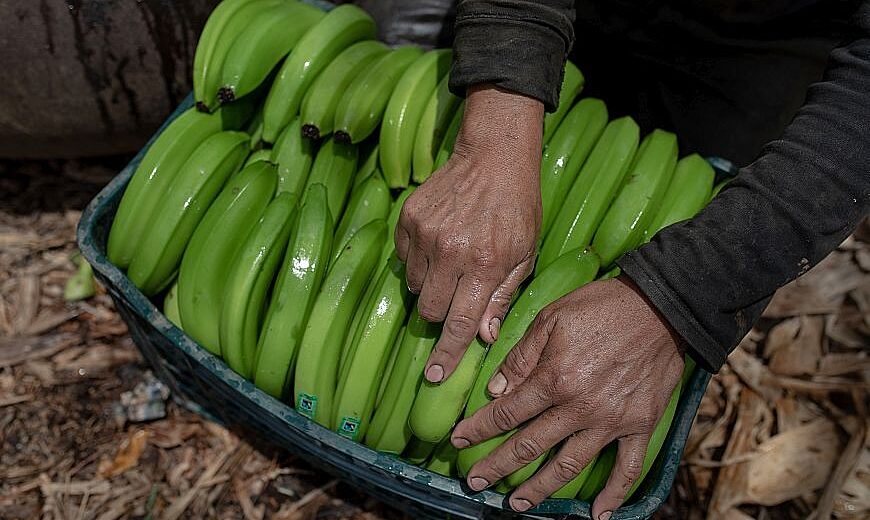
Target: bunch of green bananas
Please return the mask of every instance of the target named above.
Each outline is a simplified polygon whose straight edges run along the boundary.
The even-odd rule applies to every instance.
[[[590,281],[618,275],[614,261],[670,225],[696,215],[712,198],[714,172],[697,154],[678,159],[677,137],[659,129],[641,139],[639,128],[629,116],[610,121],[603,100],[579,98],[585,79],[573,64],[567,63],[557,111],[545,116],[541,171],[543,221],[537,270],[515,298],[495,345],[473,342],[453,376],[438,386],[424,381],[422,371],[442,328],[421,318],[404,281],[404,268],[395,255],[392,237],[402,206],[414,189],[449,159],[464,113],[463,101],[447,89],[452,52],[445,49],[426,52],[410,46],[391,49],[376,40],[373,20],[360,9],[347,3],[326,13],[296,0],[223,0],[213,12],[202,33],[194,59],[194,94],[198,104],[171,122],[146,151],[121,200],[108,238],[107,255],[145,295],[162,298],[165,315],[191,338],[272,397],[289,402],[301,414],[343,436],[449,476],[461,475],[509,437],[513,431],[458,453],[449,444],[449,433],[460,416],[468,417],[488,402],[486,383],[542,307]],[[554,497],[590,499],[601,489],[614,462],[611,446]],[[644,466],[645,475],[660,450],[676,408],[685,377],[655,431]],[[498,489],[506,492],[533,475],[547,455],[505,478]]]

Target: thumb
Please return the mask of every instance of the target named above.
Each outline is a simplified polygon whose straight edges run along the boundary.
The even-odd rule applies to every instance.
[[[481,319],[478,333],[482,341],[488,344],[494,343],[498,338],[500,328],[508,311],[513,297],[519,286],[531,273],[534,266],[535,256],[531,255],[515,267],[493,293]]]
[[[489,382],[487,388],[490,395],[495,398],[508,393],[527,379],[537,364],[543,350],[548,343],[549,337],[555,323],[555,314],[544,309],[535,319],[525,334],[510,351],[496,373],[492,377]]]

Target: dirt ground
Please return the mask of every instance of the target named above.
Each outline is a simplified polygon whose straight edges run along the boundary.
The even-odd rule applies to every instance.
[[[403,515],[287,454],[250,444],[218,425],[167,402],[165,417],[138,423],[123,412],[129,391],[152,379],[107,295],[98,288],[95,296],[69,303],[64,298],[64,286],[75,271],[74,232],[82,208],[127,160],[123,157],[109,160],[50,162],[0,162],[0,519],[220,518],[225,519],[393,519]],[[709,386],[690,438],[674,491],[658,516],[662,518],[778,519],[783,518],[870,518],[870,437],[867,415],[870,358],[870,226],[866,223],[821,265],[777,294],[758,326],[744,340]]]

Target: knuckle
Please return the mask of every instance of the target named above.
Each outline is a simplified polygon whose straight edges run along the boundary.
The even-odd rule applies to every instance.
[[[642,460],[638,460],[634,456],[622,467],[621,471],[624,481],[630,484],[637,480],[640,476],[642,471]]]
[[[431,300],[423,301],[422,299],[418,301],[418,313],[423,319],[429,322],[438,322],[444,318]]]
[[[554,468],[555,477],[561,482],[568,482],[578,475],[583,469],[583,465],[576,457],[570,456],[565,456],[557,459]]]
[[[469,317],[464,315],[452,316],[444,325],[444,332],[453,337],[458,339],[462,339],[472,337],[477,329],[477,323]]]
[[[506,431],[512,429],[516,423],[514,413],[510,408],[496,404],[491,409],[491,421],[494,426],[501,431]]]
[[[522,377],[525,372],[525,368],[527,365],[527,359],[522,349],[515,349],[506,357],[504,364],[504,368],[513,376],[518,378]]]
[[[512,457],[518,462],[522,464],[527,464],[535,460],[543,453],[543,449],[539,442],[533,439],[528,438],[524,438],[512,443],[511,450]]]
[[[480,269],[490,269],[498,265],[497,256],[491,248],[487,247],[477,248],[472,252],[470,260],[473,266]]]

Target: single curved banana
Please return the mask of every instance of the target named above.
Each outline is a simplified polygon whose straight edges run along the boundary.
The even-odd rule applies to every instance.
[[[225,38],[225,31],[230,22],[238,18],[239,11],[250,4],[257,3],[263,0],[223,0],[216,6],[207,19],[199,38],[194,56],[193,69],[193,85],[195,101],[205,109],[207,78],[209,74],[215,75],[210,69],[213,62],[213,55],[219,41]],[[217,91],[217,86],[215,81],[214,95]],[[255,8],[246,7],[253,13]]]
[[[603,101],[593,98],[587,98],[580,101],[569,111],[545,148],[541,163],[541,181],[542,219],[540,237],[545,237],[553,222],[582,166],[607,124],[608,112]]]
[[[391,348],[391,353],[390,358],[384,371],[380,382],[375,401],[374,407],[375,411],[380,404],[386,389],[387,384],[395,368],[396,360],[398,356],[400,346],[402,342],[405,332],[405,326],[403,325],[400,329],[396,337],[394,344]]]
[[[388,48],[382,43],[371,39],[355,43],[340,53],[315,79],[304,95],[300,108],[302,123],[302,134],[309,139],[320,139],[332,133],[336,108],[343,94],[354,79],[375,60],[388,52]]]
[[[119,268],[126,269],[132,260],[136,249],[144,238],[151,223],[155,209],[163,199],[169,186],[181,167],[197,147],[210,136],[224,130],[236,130],[244,123],[244,110],[252,110],[252,106],[247,103],[230,105],[214,114],[201,113],[192,107],[170,123],[148,147],[145,154],[125,190],[112,224],[108,239],[107,254],[110,261]]]
[[[384,370],[391,354],[390,350],[395,344],[395,339],[404,322],[413,299],[405,281],[403,264],[395,255],[384,269],[373,298],[360,325],[357,342],[348,361],[347,375],[338,382],[333,420],[334,429],[341,435],[354,440],[362,439],[369,423]]]
[[[543,134],[542,143],[546,147],[562,120],[571,108],[574,100],[581,92],[585,83],[585,78],[577,67],[571,61],[566,61],[559,97],[557,109],[553,112],[545,114],[543,125]]]
[[[397,83],[384,112],[380,133],[380,150],[379,161],[384,178],[390,188],[403,188],[408,185],[411,174],[413,147],[420,122],[429,100],[441,80],[449,71],[452,59],[452,52],[448,48],[426,52],[407,68]]]
[[[234,260],[227,279],[219,327],[221,348],[224,359],[232,369],[247,379],[252,379],[259,329],[267,290],[271,285],[287,244],[296,209],[296,199],[289,193],[280,193],[267,207],[261,218],[251,230]]]
[[[245,161],[243,167],[247,167],[256,162],[271,162],[272,150],[264,149],[259,149],[261,150],[256,150],[250,153]]]
[[[587,250],[576,250],[562,256],[547,269],[533,279],[513,304],[501,327],[498,339],[490,348],[472,388],[465,411],[466,418],[471,416],[491,400],[486,388],[489,381],[511,350],[522,337],[541,309],[573,290],[593,280],[600,266],[600,262],[595,254]],[[458,462],[460,473],[466,474],[473,464],[487,455],[496,447],[503,443],[514,432],[507,432],[489,440],[461,451]]]
[[[464,113],[465,102],[463,99],[454,113],[449,125],[446,130],[438,152],[435,158],[435,162],[433,166],[433,172],[439,169],[445,165],[452,154],[456,139],[460,130]]]
[[[673,175],[657,212],[645,230],[643,242],[646,242],[662,229],[675,223],[692,218],[703,209],[710,199],[714,181],[715,173],[711,165],[698,154],[692,154],[678,161]],[[721,189],[724,182],[717,187]]]
[[[378,144],[376,140],[367,140],[359,145],[359,161],[360,165],[355,175],[352,189],[356,189],[375,172],[382,177],[379,170],[378,160],[379,148]]]
[[[353,80],[342,96],[335,110],[334,127],[334,138],[340,142],[357,144],[370,135],[381,121],[388,102],[399,79],[405,71],[423,52],[420,48],[412,46],[403,46],[389,52],[378,58],[365,70]]]
[[[221,70],[221,86],[218,92],[218,98],[221,103],[228,103],[253,91],[262,83],[273,69],[291,50],[307,30],[326,16],[321,9],[302,2],[283,2],[262,10],[237,36],[225,58]]]
[[[408,425],[415,436],[427,442],[440,442],[446,438],[464,409],[489,347],[476,338],[467,349],[455,370],[446,380],[438,384],[423,380],[419,388],[408,418]]]
[[[678,152],[676,135],[662,130],[653,130],[642,142],[622,186],[598,227],[593,238],[592,246],[600,258],[603,265],[608,266],[624,253],[638,246],[642,241],[644,232],[661,204],[677,162]]]
[[[378,176],[372,176],[351,193],[349,201],[340,222],[336,228],[332,250],[332,259],[330,264],[334,263],[340,253],[351,237],[364,225],[375,220],[382,220],[388,217],[392,201],[390,195],[389,189],[383,179]]]
[[[182,328],[178,304],[177,289],[178,285],[177,282],[171,286],[164,299],[163,312],[167,319],[177,327]]]
[[[226,131],[212,135],[196,148],[171,182],[163,198],[156,207],[147,232],[135,252],[127,272],[129,278],[143,293],[150,296],[162,291],[174,277],[189,239],[207,210],[229,177],[239,169],[248,151],[248,135],[242,132]]]
[[[277,175],[275,167],[265,162],[256,162],[231,178],[208,210],[191,237],[181,263],[178,279],[179,309],[184,331],[192,338],[215,355],[221,355],[219,326],[225,286],[232,263],[250,230],[257,223],[266,207],[274,195],[277,183]]]
[[[377,451],[399,454],[403,452],[413,436],[408,423],[408,417],[423,378],[423,371],[427,360],[440,334],[441,325],[429,322],[423,319],[415,306],[412,310],[402,342],[399,347],[395,365],[385,389],[384,394],[375,412],[365,438],[365,443]]]
[[[326,190],[322,185],[314,185],[300,210],[292,231],[278,279],[275,285],[258,342],[255,369],[253,379],[257,386],[274,397],[281,398],[292,374],[304,328],[326,270],[331,248],[333,223],[329,213]]]
[[[413,181],[419,184],[425,181],[434,170],[435,160],[445,135],[453,118],[455,112],[460,105],[461,99],[449,91],[449,74],[441,80],[429,99],[419,122],[413,149],[412,166],[412,173]]]
[[[301,199],[314,159],[315,147],[310,141],[302,137],[300,131],[300,120],[296,117],[282,132],[272,149],[271,161],[278,166],[279,179],[278,191],[292,193]]]
[[[200,111],[209,112],[219,105],[217,95],[221,85],[223,63],[237,38],[263,10],[286,3],[286,0],[225,0],[218,5],[209,17],[198,44],[194,58],[193,82],[196,105]]]
[[[264,141],[273,142],[280,132],[296,115],[303,97],[315,77],[347,47],[359,41],[373,39],[377,31],[373,20],[365,11],[351,4],[343,4],[333,9],[301,38],[288,58],[281,67],[264,104]]]
[[[294,378],[294,400],[296,411],[331,430],[338,365],[350,321],[371,276],[384,241],[386,225],[383,221],[375,221],[361,228],[352,238],[333,266],[329,269],[310,313],[299,349]]]
[[[343,210],[351,188],[358,159],[358,150],[356,146],[336,142],[333,137],[326,140],[318,151],[307,180],[306,187],[303,191],[303,197],[308,188],[315,184],[323,184],[327,190],[330,211],[334,221],[337,225],[342,218]]]
[[[594,233],[611,203],[630,165],[638,146],[639,129],[634,120],[626,116],[610,122],[605,129],[589,156],[572,186],[544,241],[539,254],[535,270],[536,274],[545,268],[557,258],[568,251],[588,246]]]

